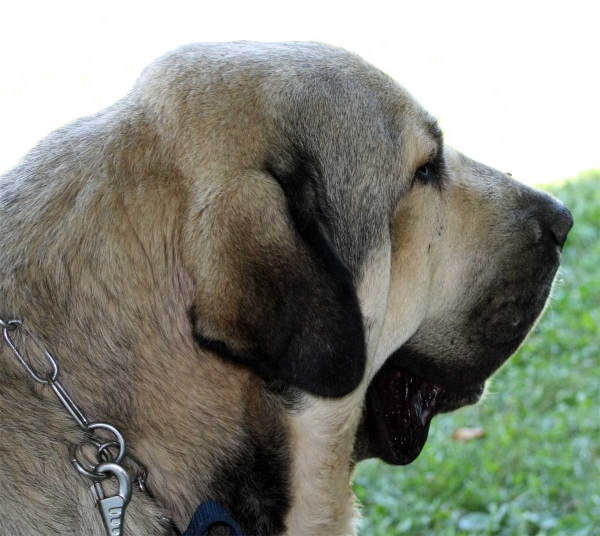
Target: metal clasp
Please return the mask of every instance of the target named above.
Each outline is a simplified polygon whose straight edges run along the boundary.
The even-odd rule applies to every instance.
[[[105,462],[98,465],[93,471],[98,475],[110,475],[115,476],[118,482],[118,490],[116,494],[106,498],[101,483],[96,480],[91,488],[96,504],[99,508],[106,531],[109,536],[122,536],[124,522],[125,510],[131,498],[132,492],[131,480],[128,474],[120,465],[110,462]]]

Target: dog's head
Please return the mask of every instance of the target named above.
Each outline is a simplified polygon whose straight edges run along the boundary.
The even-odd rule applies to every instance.
[[[191,316],[199,343],[253,370],[267,381],[292,386],[318,396],[339,398],[361,388],[367,399],[356,457],[377,456],[397,464],[411,462],[423,447],[432,415],[477,401],[487,379],[515,352],[544,309],[572,220],[569,211],[554,198],[525,186],[446,147],[436,121],[397,83],[359,58],[347,52],[317,44],[268,45],[243,43],[223,46],[185,46],[148,69],[134,93],[161,129],[161,151],[177,156],[177,166],[187,183],[186,224],[183,229],[186,263],[191,268],[196,290]]]

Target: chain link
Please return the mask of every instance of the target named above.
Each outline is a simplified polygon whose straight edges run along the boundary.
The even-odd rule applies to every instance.
[[[57,379],[59,372],[58,363],[54,358],[43,346],[40,342],[21,321],[13,319],[7,322],[1,321],[3,334],[3,338],[9,346],[16,357],[32,379],[38,383],[45,384],[49,384],[49,377],[53,382]],[[15,345],[9,333],[18,331],[20,329],[28,335],[42,352],[50,364],[51,370],[45,373],[40,376],[29,364]]]

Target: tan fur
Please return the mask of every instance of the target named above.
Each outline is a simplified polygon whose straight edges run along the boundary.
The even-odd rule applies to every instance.
[[[0,318],[22,318],[60,361],[65,386],[91,418],[119,425],[133,452],[148,465],[155,501],[135,492],[127,514],[127,535],[170,534],[156,519],[166,514],[184,528],[198,503],[211,498],[213,477],[246,445],[248,426],[260,441],[273,427],[285,434],[281,442],[289,441],[291,507],[285,519],[288,535],[355,535],[357,512],[350,484],[354,461],[354,445],[368,385],[388,357],[428,321],[450,316],[467,306],[461,298],[473,284],[468,266],[492,273],[484,258],[491,244],[506,241],[507,232],[499,223],[522,188],[509,182],[480,181],[477,170],[458,153],[447,148],[448,178],[444,191],[411,184],[415,170],[427,162],[436,145],[426,126],[429,117],[407,92],[354,55],[317,45],[239,45],[218,46],[216,56],[190,45],[150,65],[128,97],[108,110],[62,129],[43,141],[0,184]],[[343,199],[343,184],[332,184],[330,198],[337,225],[344,216],[357,230],[330,238],[344,263],[352,267],[355,259],[345,245],[365,243],[368,231],[374,244],[358,263],[354,281],[365,328],[367,364],[363,380],[351,394],[335,400],[304,394],[299,408],[290,410],[266,390],[258,375],[196,344],[194,330],[215,341],[226,336],[231,348],[242,351],[249,347],[242,310],[250,304],[258,309],[276,307],[255,284],[255,269],[265,269],[275,281],[300,268],[308,281],[321,277],[313,253],[290,226],[286,195],[264,166],[270,150],[282,145],[281,118],[292,124],[307,122],[332,160],[341,144],[354,141],[367,152],[357,160],[365,171],[350,203]],[[82,436],[49,391],[29,381],[5,344],[0,348],[0,533],[21,535],[104,534],[87,486],[68,463],[67,444],[81,442]],[[315,60],[324,71],[364,85],[364,94],[347,93],[350,126],[342,132],[333,126],[339,115],[327,93],[304,118],[286,119],[288,94],[303,83],[302,69]],[[390,210],[391,220],[374,230],[364,209],[376,202],[375,215]],[[376,108],[389,123],[370,133],[355,121],[370,119]],[[378,141],[387,128],[398,135],[397,146]],[[362,111],[375,97],[378,107]],[[18,340],[29,356],[32,345]],[[197,325],[191,325],[190,311],[196,313]]]

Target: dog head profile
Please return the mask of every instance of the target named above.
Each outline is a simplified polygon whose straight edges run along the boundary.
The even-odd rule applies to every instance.
[[[174,154],[181,155],[190,190],[186,251],[198,288],[193,310],[194,329],[198,342],[254,370],[265,380],[278,381],[321,397],[339,397],[367,384],[366,429],[373,440],[371,452],[392,463],[407,463],[421,447],[431,415],[477,401],[487,380],[518,348],[544,309],[560,259],[560,252],[573,221],[563,204],[447,147],[437,122],[396,82],[351,53],[318,44],[239,44],[224,46],[193,46],[181,49],[149,68],[138,85],[139,99],[153,107],[157,120],[169,125]],[[415,445],[404,455],[401,442],[411,421]]]

